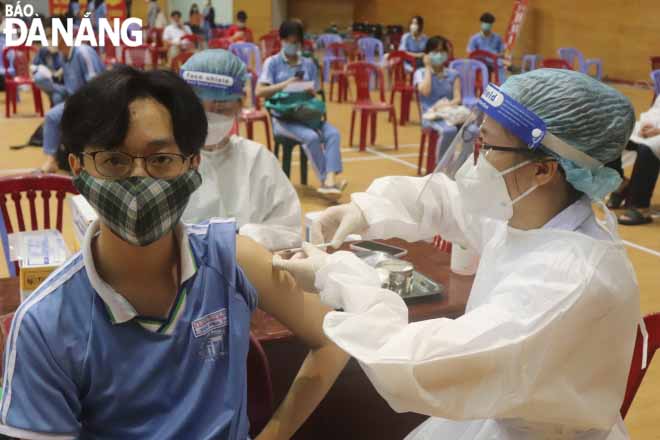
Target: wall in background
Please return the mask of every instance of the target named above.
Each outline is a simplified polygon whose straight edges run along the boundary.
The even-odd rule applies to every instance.
[[[288,17],[300,18],[305,24],[307,32],[320,33],[333,22],[341,28],[345,28],[353,23],[355,11],[363,0],[327,0],[323,1],[315,0],[288,0]]]
[[[234,0],[234,11],[244,10],[248,16],[248,25],[253,32],[255,40],[272,30],[272,12],[273,4],[272,0]]]
[[[530,0],[530,8],[514,52],[514,61],[519,61],[523,53],[538,53],[546,57],[555,57],[558,47],[570,46],[579,48],[587,58],[599,58],[603,60],[605,74],[610,77],[631,80],[649,80],[650,65],[649,57],[660,53],[659,25],[660,21],[660,2],[656,0]],[[478,2],[461,0],[445,0],[441,2],[425,0],[355,0],[354,19],[382,24],[407,23],[410,17],[418,14],[424,16],[426,23],[426,34],[442,34],[454,42],[457,56],[464,56],[469,36],[478,31],[478,19],[482,12],[489,11],[496,15],[495,31],[504,35],[512,10],[512,0],[483,0]],[[316,3],[317,15],[324,16],[325,3],[319,1],[308,1],[304,3]]]

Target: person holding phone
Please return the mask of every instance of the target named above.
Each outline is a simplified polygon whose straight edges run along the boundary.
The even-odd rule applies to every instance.
[[[321,86],[319,80],[318,69],[312,60],[301,55],[301,51],[303,39],[303,25],[297,20],[287,20],[280,27],[279,34],[282,41],[282,52],[266,59],[263,66],[256,90],[256,94],[261,98],[267,99],[296,82],[305,81],[312,85],[306,90],[314,96]],[[343,171],[341,156],[339,131],[327,121],[322,123],[320,130],[315,130],[303,124],[289,121],[285,121],[273,116],[273,130],[276,135],[284,136],[299,141],[306,154],[310,159],[314,170],[322,185],[316,190],[321,194],[339,197],[347,186],[347,180],[338,181],[336,177]]]

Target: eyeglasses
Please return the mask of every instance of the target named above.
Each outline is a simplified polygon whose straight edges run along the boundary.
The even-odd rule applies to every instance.
[[[182,174],[186,168],[186,162],[192,155],[186,156],[181,154],[171,153],[158,153],[145,156],[133,156],[127,153],[116,151],[97,151],[95,152],[85,152],[81,155],[88,156],[92,158],[96,170],[101,176],[114,179],[124,178],[130,176],[136,159],[143,159],[145,163],[145,168],[148,175],[153,178],[166,179],[174,178]]]
[[[484,143],[476,142],[475,144],[473,156],[474,165],[476,165],[478,161],[479,157],[482,153],[485,155],[492,151],[508,152],[509,153],[521,154],[536,158],[541,158],[545,156],[544,153],[534,150],[530,150],[525,148],[521,148],[498,146]]]

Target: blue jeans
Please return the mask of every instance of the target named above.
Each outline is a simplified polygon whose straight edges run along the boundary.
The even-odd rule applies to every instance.
[[[273,130],[275,135],[287,137],[299,141],[306,154],[310,158],[314,170],[322,184],[329,172],[340,173],[342,170],[342,166],[340,146],[340,135],[337,129],[326,121],[322,126],[320,136],[318,132],[302,124],[298,123],[285,122],[273,117]]]
[[[44,120],[43,137],[43,149],[44,153],[53,156],[55,156],[61,141],[61,134],[60,123],[63,115],[64,107],[64,103],[59,103],[46,112]]]
[[[36,85],[50,97],[53,105],[56,105],[63,102],[66,99],[67,95],[66,89],[64,85],[54,82],[51,77],[47,77],[39,73],[36,73],[33,78]]]

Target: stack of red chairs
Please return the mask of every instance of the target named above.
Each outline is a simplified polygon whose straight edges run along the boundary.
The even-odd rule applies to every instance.
[[[226,30],[222,28],[213,28],[211,32],[211,37],[212,39],[221,38],[225,38],[226,36]]]
[[[230,40],[226,38],[214,38],[208,41],[208,48],[211,49],[223,49],[228,50],[230,45],[232,44],[231,40]]]
[[[387,112],[392,123],[395,143],[395,149],[398,149],[398,139],[396,113],[393,105],[385,102],[385,91],[383,74],[380,68],[368,62],[354,62],[347,65],[346,72],[355,79],[357,94],[357,99],[352,111],[349,140],[352,147],[356,112],[361,112],[360,135],[360,151],[366,150],[366,138],[369,124],[371,124],[371,144],[375,143],[377,128],[377,114],[381,112]],[[372,101],[370,93],[370,82],[375,76],[380,94],[380,100],[377,102]]]
[[[44,111],[41,94],[41,90],[37,86],[32,79],[30,74],[31,56],[32,47],[24,46],[19,46],[15,47],[5,47],[2,52],[3,64],[5,66],[13,65],[14,69],[13,75],[7,68],[5,72],[5,88],[6,92],[5,101],[5,109],[6,117],[10,118],[10,103],[14,113],[17,113],[17,106],[19,86],[24,85],[28,85],[32,88],[35,110],[43,117]],[[10,64],[10,51],[13,56],[13,59]]]

